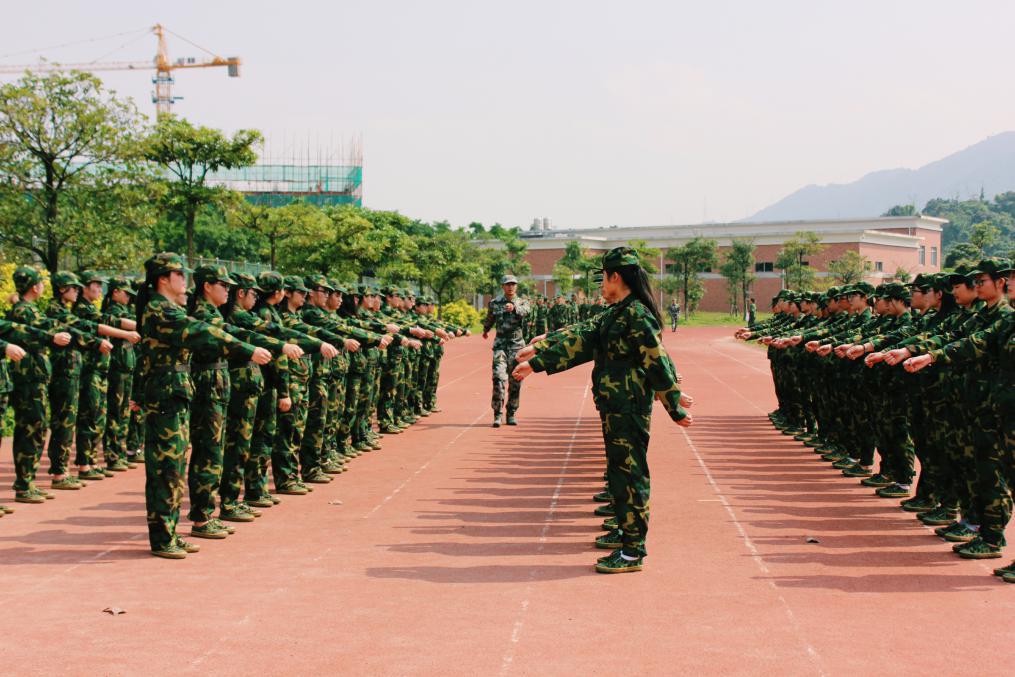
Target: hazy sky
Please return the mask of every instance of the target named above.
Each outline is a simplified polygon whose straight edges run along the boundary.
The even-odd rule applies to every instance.
[[[344,1],[74,1],[35,0],[30,3],[5,3],[0,33],[0,63],[30,63],[36,56],[14,52],[128,31],[158,22],[211,51],[245,60],[241,79],[228,79],[223,68],[177,73],[175,112],[197,123],[224,128],[258,127],[280,147],[284,138],[324,146],[361,134],[364,142],[364,204],[429,220],[528,226],[533,217],[550,217],[556,226],[639,225],[740,219],[808,183],[849,182],[872,170],[920,165],[1015,127],[1015,88],[1011,84],[1015,2],[976,0],[784,0],[616,2]],[[102,73],[108,83],[153,115],[148,73]],[[46,52],[54,61],[93,61],[133,37],[126,36]],[[142,37],[103,60],[149,59],[154,53],[154,37]],[[204,54],[170,35],[171,58]]]

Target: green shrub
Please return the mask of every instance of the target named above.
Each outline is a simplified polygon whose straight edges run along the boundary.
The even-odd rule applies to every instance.
[[[468,303],[463,300],[458,300],[444,305],[442,309],[441,316],[444,321],[466,328],[474,327],[480,320],[480,313]]]

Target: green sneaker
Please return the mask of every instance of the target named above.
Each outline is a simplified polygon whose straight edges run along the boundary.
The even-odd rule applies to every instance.
[[[208,521],[204,525],[198,526],[192,526],[191,532],[191,536],[200,538],[211,539],[224,539],[228,536],[228,532],[224,527],[218,526],[212,521]]]
[[[40,495],[35,492],[28,490],[30,491],[18,491],[15,495],[15,501],[20,503],[37,504],[45,503],[45,497]]]
[[[506,425],[513,426],[517,426],[517,421],[514,415],[508,414],[505,421]]]
[[[995,545],[978,539],[976,542],[972,542],[956,551],[959,556],[965,559],[986,559],[999,558],[1003,555],[1001,546]]]
[[[617,551],[605,561],[599,562],[595,565],[595,570],[599,573],[610,574],[625,573],[641,571],[643,567],[643,557],[630,561],[623,558],[622,551]]]
[[[805,432],[803,433],[797,434],[793,436],[793,439],[797,441],[804,442],[811,439],[811,435]]]
[[[222,522],[217,518],[213,518],[209,521],[214,524],[218,527],[226,530],[229,535],[236,533],[236,528],[230,525],[226,524]]]
[[[803,444],[808,447],[817,448],[824,446],[824,443],[819,436],[813,436],[809,438],[804,440],[803,439]]]
[[[612,502],[612,498],[611,494],[607,491],[602,491],[593,496],[593,502],[608,503]]]
[[[962,525],[957,521],[953,520],[946,525],[934,529],[935,534],[942,537],[946,534],[954,530],[959,529]]]
[[[0,505],[0,512],[2,512],[5,514],[11,514],[15,512],[15,509],[8,507],[9,506]]]
[[[261,517],[263,513],[251,506],[245,502],[241,502],[237,505],[238,509],[251,515],[256,518]]]
[[[622,550],[618,549],[607,555],[602,556],[597,559],[597,563],[603,563],[609,560],[615,555]]]
[[[123,460],[119,460],[111,464],[106,466],[106,470],[116,473],[117,472],[125,472],[130,468]]]
[[[836,462],[848,458],[848,454],[846,452],[838,451],[834,451],[829,453],[824,454],[820,457],[823,461],[832,462]]]
[[[957,542],[952,545],[952,551],[956,553],[961,549],[972,546],[976,545],[982,541],[978,534],[975,538],[968,542]]]
[[[918,513],[926,513],[931,511],[938,506],[934,499],[922,498],[918,496],[903,501],[899,504],[903,511]]]
[[[837,461],[832,464],[832,468],[840,470],[844,470],[859,465],[857,460],[847,457],[839,461]]]
[[[187,555],[185,550],[175,544],[171,544],[163,548],[151,550],[152,555],[157,557],[169,559],[185,559]]]
[[[886,487],[893,485],[894,483],[892,479],[881,473],[878,473],[865,479],[861,480],[860,484],[864,486],[875,488]]]
[[[960,543],[973,541],[978,535],[978,531],[970,528],[963,523],[959,523],[957,527],[946,532],[941,536],[946,540],[950,542]],[[1000,549],[997,551],[1000,553]]]
[[[303,483],[320,484],[326,484],[331,482],[334,480],[329,475],[318,469],[307,476],[303,477]]]
[[[598,516],[611,517],[616,517],[615,507],[611,504],[606,504],[600,506],[595,509],[594,514]]]
[[[305,495],[309,493],[307,487],[295,482],[285,484],[280,487],[276,487],[276,492],[285,495]]]
[[[275,504],[270,498],[266,497],[260,497],[252,500],[248,499],[245,501],[247,505],[256,507],[261,508],[272,508]]]
[[[1004,582],[1009,583],[1015,583],[1015,573],[1010,573],[1008,574],[1004,574],[1001,578]]]
[[[617,529],[595,539],[595,547],[601,549],[615,550],[622,547],[623,543],[623,534],[621,530]]]
[[[254,515],[238,507],[230,509],[221,509],[219,519],[231,522],[243,522],[247,523],[255,521]],[[265,502],[270,504],[270,500]]]
[[[813,450],[815,454],[827,454],[840,451],[833,446],[825,444],[825,445],[816,446]]]
[[[402,431],[402,429],[397,427],[393,425],[386,425],[381,427],[380,430],[381,433],[386,435],[391,434],[400,434]],[[499,422],[495,422],[494,427],[499,427]]]
[[[354,445],[353,449],[362,453],[372,452],[374,450],[374,446],[368,442],[363,441]]]
[[[1015,562],[1014,562],[1006,566],[993,569],[993,573],[995,576],[1002,577],[1008,574],[1015,575]]]
[[[601,528],[605,531],[611,531],[617,529],[618,525],[615,518],[608,518],[602,522]]]
[[[842,474],[846,477],[855,478],[868,478],[872,476],[873,472],[872,468],[862,466],[858,463],[848,468],[843,470]]]
[[[896,483],[886,487],[880,488],[875,491],[876,495],[883,498],[904,498],[910,496],[910,490]]]
[[[329,461],[322,464],[321,469],[324,473],[331,475],[336,475],[345,472],[344,465],[334,462]]]
[[[56,490],[79,490],[84,486],[70,475],[66,475],[62,479],[51,481],[51,489]]]
[[[178,536],[176,538],[176,545],[187,553],[190,554],[196,553],[200,551],[200,546],[186,541]]]
[[[273,505],[277,505],[281,503],[281,499],[280,499],[275,496],[270,494],[265,497],[273,503]],[[261,506],[255,506],[258,507],[263,507]],[[248,505],[250,504],[249,502]]]
[[[86,471],[79,471],[77,478],[81,480],[97,481],[105,479],[105,474],[96,468],[92,468]]]
[[[925,513],[918,515],[919,520],[928,526],[945,526],[953,524],[958,516],[958,512],[941,506],[937,508]]]

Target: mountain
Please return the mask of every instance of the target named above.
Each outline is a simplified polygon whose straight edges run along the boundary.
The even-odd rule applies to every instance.
[[[872,172],[852,183],[821,186],[811,185],[804,187],[749,217],[745,221],[770,221],[879,216],[894,205],[914,203],[919,210],[932,198],[967,198],[978,196],[982,188],[988,200],[998,193],[1015,189],[1015,130],[992,136],[972,146],[917,169],[895,169]]]

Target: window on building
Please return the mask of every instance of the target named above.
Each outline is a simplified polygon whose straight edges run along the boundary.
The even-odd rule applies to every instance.
[[[875,271],[878,272],[883,272],[883,262],[879,261],[878,261],[876,262],[875,263]]]
[[[867,272],[868,271],[872,270],[872,262],[868,261],[864,261],[864,268]]]
[[[931,247],[931,265],[935,266],[938,265],[938,251],[937,247]]]
[[[918,259],[920,265],[926,265],[926,247],[921,245],[919,248]]]
[[[773,272],[774,268],[774,262],[755,262],[755,272]]]

